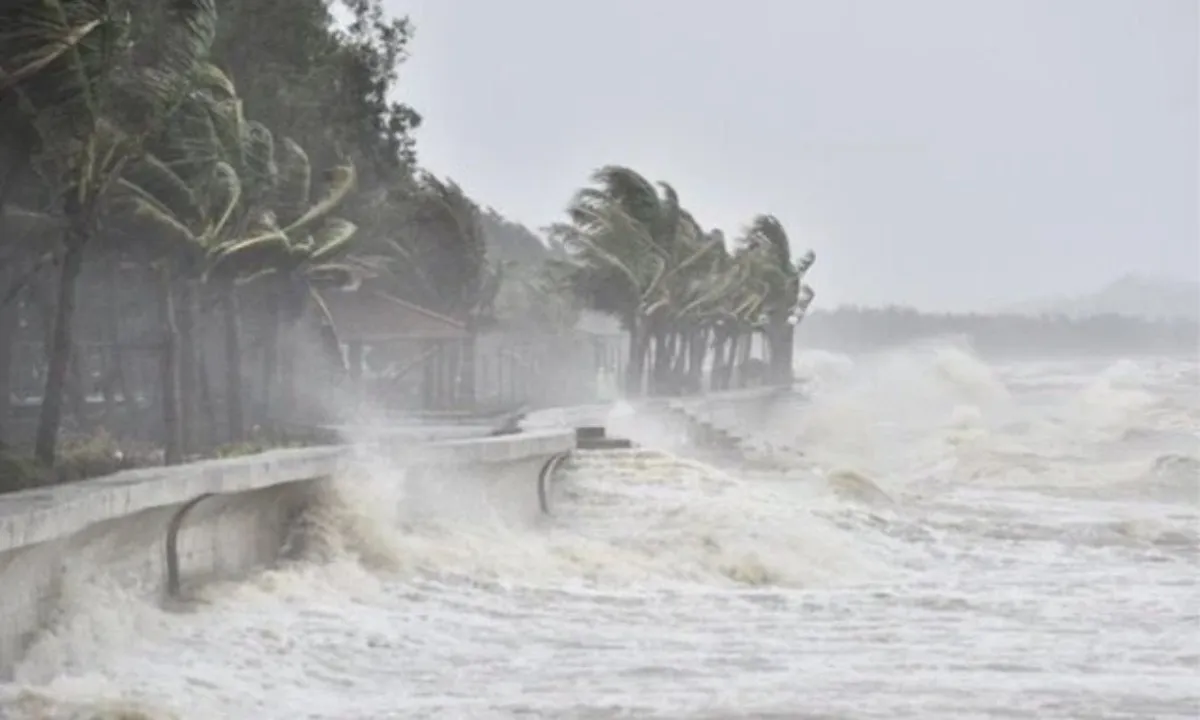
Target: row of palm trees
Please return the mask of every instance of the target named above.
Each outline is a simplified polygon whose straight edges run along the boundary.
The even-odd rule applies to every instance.
[[[568,208],[568,220],[550,228],[551,238],[562,246],[565,255],[552,264],[562,284],[591,308],[617,317],[630,337],[625,386],[627,394],[678,394],[703,389],[728,389],[736,368],[747,366],[753,337],[763,336],[770,355],[764,382],[783,385],[791,382],[795,329],[815,295],[803,278],[816,259],[810,250],[793,261],[790,241],[780,221],[772,215],[756,216],[731,251],[721,230],[705,230],[683,206],[677,193],[668,183],[653,183],[628,167],[607,166],[594,173],[592,185],[578,192]]]
[[[344,364],[320,290],[369,282],[415,287],[413,267],[437,262],[447,237],[457,242],[449,267],[433,268],[443,275],[461,270],[450,282],[424,282],[435,299],[468,321],[495,295],[473,204],[455,185],[424,175],[402,193],[356,192],[356,171],[349,162],[315,170],[304,147],[247,116],[233,80],[208,59],[218,20],[216,0],[164,0],[153,32],[130,41],[131,19],[111,0],[14,0],[0,9],[0,163],[0,315],[13,327],[11,304],[35,279],[55,275],[45,343],[47,361],[34,450],[38,460],[48,466],[54,463],[77,340],[81,279],[89,264],[111,267],[110,282],[122,282],[120,268],[133,267],[153,275],[157,292],[157,321],[163,330],[161,406],[166,462],[177,462],[192,449],[198,404],[198,314],[215,307],[223,325],[226,425],[233,442],[246,435],[242,362],[242,299],[251,298],[262,361],[263,413],[269,415],[273,393],[288,413],[296,326],[314,313],[322,317],[331,362]],[[404,242],[391,237],[354,245],[358,226],[338,213],[354,202],[358,217],[374,213],[419,223],[429,237]],[[8,372],[16,326],[1,336],[0,412],[8,412]],[[123,312],[115,302],[108,312]]]
[[[12,310],[25,298],[39,301],[46,359],[34,450],[41,464],[54,464],[66,407],[79,390],[81,322],[109,327],[120,372],[120,326],[147,322],[159,340],[161,435],[168,464],[197,452],[200,417],[210,381],[205,364],[214,325],[219,326],[226,441],[239,442],[249,433],[245,362],[250,341],[261,363],[254,379],[257,417],[288,417],[296,400],[294,365],[302,330],[316,321],[329,367],[344,373],[347,362],[323,294],[333,288],[368,288],[408,300],[459,321],[470,339],[494,321],[505,265],[489,261],[484,231],[490,220],[457,186],[426,174],[384,186],[358,187],[355,165],[347,160],[314,169],[307,148],[247,115],[235,81],[209,57],[217,28],[217,0],[164,0],[148,31],[133,37],[121,0],[11,0],[0,8],[0,400],[0,445],[8,402],[13,340],[30,315]],[[730,251],[721,232],[703,230],[667,184],[655,185],[628,168],[606,167],[570,203],[567,222],[551,228],[545,275],[535,283],[522,271],[520,286],[535,295],[556,292],[619,318],[630,337],[625,383],[628,393],[675,393],[730,386],[736,367],[747,367],[752,338],[760,334],[771,351],[767,382],[789,382],[794,328],[813,297],[803,280],[812,252],[793,262],[786,232],[773,216],[759,216]],[[98,284],[113,299],[130,282],[154,288],[152,312],[94,296]],[[455,354],[461,394],[471,397],[474,353],[470,342]]]

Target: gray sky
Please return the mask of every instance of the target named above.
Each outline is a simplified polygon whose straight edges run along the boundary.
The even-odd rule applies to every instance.
[[[535,228],[558,220],[571,194],[601,164],[624,164],[674,185],[703,224],[737,232],[757,213],[773,212],[785,223],[798,250],[812,246],[819,258],[810,276],[820,304],[896,302],[934,309],[983,308],[1034,296],[1091,291],[1124,273],[1200,277],[1198,2],[1194,0],[903,0],[387,0],[417,24],[413,53],[402,80],[402,96],[426,117],[417,142],[423,165],[458,181],[475,199]]]

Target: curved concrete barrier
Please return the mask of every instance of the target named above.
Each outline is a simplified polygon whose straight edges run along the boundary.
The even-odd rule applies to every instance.
[[[180,565],[178,550],[178,536],[181,524],[188,512],[199,503],[207,499],[216,496],[212,493],[204,493],[194,498],[183,505],[175,512],[168,524],[165,550],[166,574],[166,591],[169,598],[178,598],[181,590]]]
[[[255,456],[125,472],[87,481],[0,496],[0,676],[7,676],[35,634],[52,619],[66,586],[98,576],[150,597],[179,597],[192,585],[216,579],[236,579],[278,560],[284,552],[297,520],[330,481],[358,463],[354,447],[341,446],[272,451]],[[574,448],[574,433],[563,429],[516,435],[415,444],[407,442],[375,447],[397,471],[397,481],[419,482],[428,488],[447,488],[459,495],[455,502],[471,501],[526,523],[541,515],[542,472],[553,458]]]
[[[550,484],[557,470],[566,459],[570,458],[570,453],[559,453],[546,461],[539,473],[537,486],[539,506],[541,512],[546,515],[550,514],[549,496],[550,492]]]

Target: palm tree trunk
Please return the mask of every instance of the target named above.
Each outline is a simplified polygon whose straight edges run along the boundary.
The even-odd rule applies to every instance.
[[[104,411],[104,424],[110,431],[118,427],[118,408],[115,389],[115,364],[113,359],[116,352],[117,334],[115,327],[119,322],[118,310],[115,306],[116,285],[114,274],[115,259],[106,257],[103,264],[103,276],[100,281],[102,285],[104,298],[102,322],[103,328],[102,338],[101,375],[101,389]]]
[[[783,385],[791,385],[794,381],[795,337],[795,327],[785,321],[781,330],[781,349],[783,354],[778,382]]]
[[[779,385],[790,384],[792,380],[792,372],[794,329],[785,319],[775,318],[768,323],[766,335],[769,349],[769,383]]]
[[[710,343],[709,339],[710,333],[708,329],[701,328],[695,331],[690,339],[689,349],[691,354],[689,361],[687,380],[687,389],[689,393],[696,393],[702,391],[704,382],[704,365]]]
[[[5,303],[3,298],[7,295],[9,274],[6,268],[0,268],[0,448],[5,445],[7,434],[7,428],[11,414],[11,393],[13,356],[18,325],[18,307],[16,301]]]
[[[298,327],[296,322],[289,322],[281,325],[277,343],[278,400],[276,414],[282,424],[296,422],[296,412],[299,405],[296,366]]]
[[[19,305],[14,296],[10,302],[10,295],[18,279],[13,260],[9,259],[6,265],[0,268],[0,447],[4,446],[8,424],[12,415],[11,397],[13,362],[17,330],[19,326]],[[23,175],[29,167],[29,160],[34,147],[34,143],[16,142],[7,144],[10,151],[15,151],[16,157],[7,157],[6,171],[0,178],[0,215],[2,215],[11,193],[15,190]]]
[[[231,280],[222,283],[218,290],[224,323],[224,334],[226,405],[228,428],[231,444],[242,441],[245,435],[244,408],[242,400],[243,386],[241,370],[242,355],[240,337],[240,319],[237,300],[236,287]]]
[[[740,356],[741,333],[737,328],[731,331],[726,349],[726,355],[723,365],[720,387],[721,390],[729,390],[732,386],[738,360]]]
[[[691,333],[688,328],[684,327],[673,333],[671,342],[672,356],[672,366],[670,372],[670,390],[672,394],[680,394],[684,392],[690,359],[690,345]]]
[[[274,288],[267,287],[264,301],[264,314],[262,367],[261,380],[262,384],[260,409],[262,423],[269,424],[271,417],[271,400],[276,379],[279,336],[279,313],[278,298]]]
[[[657,395],[667,390],[671,368],[671,351],[668,332],[659,329],[654,335],[655,352],[652,375],[652,392]]]
[[[106,404],[111,402],[111,407],[106,406],[107,423],[116,428],[118,413],[127,423],[132,418],[135,407],[134,400],[129,391],[125,373],[125,355],[121,334],[121,322],[122,314],[119,271],[119,258],[111,257],[106,263],[105,273],[106,299],[106,337],[108,345],[106,375]],[[119,394],[120,402],[115,399]]]
[[[202,451],[210,450],[218,444],[219,428],[206,355],[201,344],[197,357],[197,371],[199,411],[203,416],[202,432],[198,432],[198,449]]]
[[[628,360],[625,370],[625,394],[630,397],[638,397],[642,395],[644,390],[643,382],[645,371],[645,361],[649,346],[649,335],[641,319],[634,319],[628,323],[630,335]]]
[[[720,377],[724,370],[724,360],[727,342],[727,335],[719,326],[713,330],[713,337],[711,350],[712,354],[712,361],[708,381],[708,388],[713,391],[719,390]]]
[[[462,342],[460,367],[461,377],[461,390],[462,400],[466,407],[474,408],[477,400],[476,383],[476,360],[478,341],[478,334],[474,327],[468,328],[468,335]]]
[[[169,265],[165,264],[161,271],[159,290],[159,317],[162,334],[160,366],[161,370],[161,386],[162,418],[164,433],[164,462],[168,465],[178,464],[182,458],[182,425],[180,421],[179,384],[178,330],[176,324],[171,271]]]
[[[73,343],[70,358],[66,395],[69,402],[69,410],[76,423],[76,427],[86,433],[91,431],[87,398],[88,394],[86,366],[86,354],[80,351],[79,343]],[[84,325],[86,328],[87,320],[85,315]]]
[[[82,270],[86,229],[81,227],[77,219],[72,218],[73,222],[67,238],[66,247],[59,274],[59,280],[49,352],[49,366],[47,372],[35,441],[35,457],[46,467],[52,466],[55,461],[72,343],[72,324],[75,312],[77,282]]]
[[[197,432],[198,385],[197,362],[196,357],[197,347],[195,339],[196,329],[196,298],[192,281],[183,277],[178,284],[179,297],[176,312],[179,343],[178,347],[181,454],[187,456],[194,452]]]
[[[443,345],[445,357],[443,380],[444,379],[445,398],[441,407],[445,409],[458,409],[462,408],[460,393],[461,393],[460,376],[462,369],[462,356],[463,346],[461,342],[452,340]],[[525,378],[524,391],[527,396],[530,372],[529,365],[525,365],[523,374]]]
[[[750,379],[747,375],[748,365],[753,353],[754,341],[754,330],[743,334],[740,340],[738,357],[735,368],[735,372],[737,380],[734,384],[737,388],[742,389],[749,386]]]

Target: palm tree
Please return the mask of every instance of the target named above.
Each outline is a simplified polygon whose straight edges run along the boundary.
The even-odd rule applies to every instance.
[[[579,192],[568,209],[570,222],[550,227],[551,236],[565,247],[569,258],[559,263],[575,292],[587,300],[593,309],[616,316],[630,335],[630,354],[627,366],[626,391],[635,396],[643,391],[646,358],[653,341],[655,351],[654,390],[665,389],[672,365],[673,349],[672,308],[679,304],[677,285],[685,281],[682,275],[722,244],[720,238],[704,238],[693,218],[681,207],[676,191],[664,182],[656,186],[630,168],[609,165],[593,174],[594,185]]]
[[[62,194],[58,209],[68,223],[63,239],[48,372],[35,445],[36,458],[46,464],[54,463],[70,354],[77,281],[82,268],[84,249],[97,233],[103,202],[129,163],[138,157],[147,138],[160,127],[189,89],[192,76],[212,43],[217,21],[214,0],[167,0],[157,41],[135,62],[126,41],[125,24],[110,0],[9,0],[0,21],[0,68],[11,68],[0,83],[19,98],[18,107],[35,132],[39,145],[37,168],[41,175]]]
[[[453,404],[473,406],[476,401],[476,362],[478,335],[495,320],[495,306],[504,274],[503,265],[489,263],[480,208],[455,183],[426,173],[420,176],[413,204],[409,257],[416,260],[421,270],[420,279],[432,292],[426,292],[425,305],[465,324],[467,334],[464,342],[452,348],[448,358],[450,376],[456,379]]]
[[[202,378],[202,356],[196,349],[196,290],[210,290],[220,305],[225,325],[228,421],[233,442],[243,437],[240,362],[241,353],[234,272],[206,275],[208,253],[239,238],[248,216],[274,188],[273,152],[262,152],[263,141],[271,138],[265,128],[244,122],[232,82],[217,68],[206,64],[197,75],[196,89],[186,99],[161,138],[152,147],[154,154],[144,156],[131,166],[119,184],[117,200],[131,218],[149,225],[146,235],[172,242],[157,249],[167,251],[179,281],[163,292],[177,292],[172,323],[178,334],[178,369],[165,371],[169,400],[171,377],[179,377],[179,415],[185,454],[190,448],[197,430],[198,383]],[[164,404],[168,419],[177,412]],[[168,352],[173,335],[168,332]]]
[[[755,255],[743,244],[730,256],[728,272],[732,279],[730,292],[724,296],[718,309],[714,333],[714,365],[711,383],[712,389],[730,389],[736,369],[743,367],[749,355],[752,335],[761,325],[762,311],[767,299],[769,288],[762,278]]]
[[[759,277],[765,286],[764,322],[763,331],[770,349],[769,381],[778,384],[790,384],[793,378],[794,326],[812,298],[811,290],[802,285],[803,276],[815,261],[815,254],[809,251],[793,265],[789,238],[780,221],[773,215],[758,215],[752,222],[742,242],[752,257]]]
[[[286,388],[284,413],[290,410],[294,399],[292,351],[280,353],[280,330],[285,330],[285,341],[291,343],[294,328],[310,306],[317,309],[327,330],[335,332],[332,318],[319,292],[320,288],[352,284],[364,273],[363,265],[342,260],[357,229],[353,222],[330,216],[355,185],[354,166],[338,166],[327,171],[323,195],[313,198],[311,170],[307,154],[295,142],[285,138],[279,145],[278,175],[268,208],[257,212],[247,223],[244,235],[218,244],[210,251],[208,273],[210,277],[236,277],[244,284],[253,282],[262,289],[264,305],[262,393],[262,412],[266,418],[271,416],[271,397],[277,383]],[[282,371],[282,383],[278,383],[277,369]]]
[[[394,196],[389,202],[393,228],[399,225],[399,232],[389,232],[378,222],[370,261],[376,272],[369,283],[382,293],[400,298],[462,323],[467,333],[465,341],[447,346],[438,341],[424,351],[424,369],[427,376],[425,404],[431,409],[446,403],[471,406],[475,402],[476,350],[478,335],[496,320],[496,304],[505,276],[505,264],[489,262],[482,212],[455,182],[426,173],[419,176],[414,187],[399,190],[406,196],[398,202]],[[449,398],[434,397],[432,378],[438,362],[443,363],[453,381]]]

